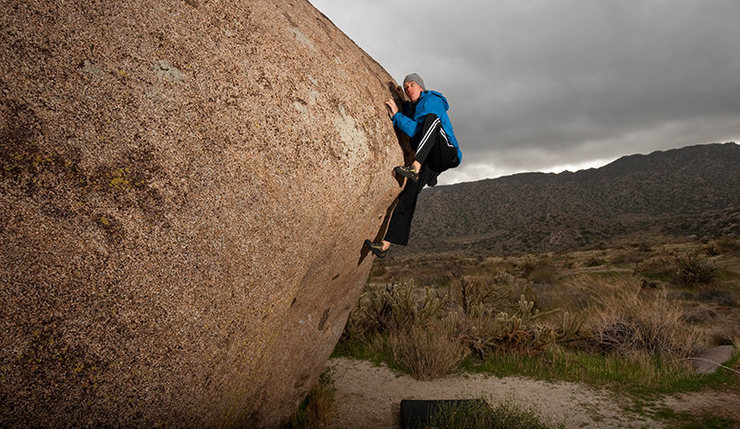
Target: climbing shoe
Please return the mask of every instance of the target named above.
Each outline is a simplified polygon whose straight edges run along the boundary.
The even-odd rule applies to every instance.
[[[387,252],[387,250],[383,250],[383,246],[382,242],[372,242],[369,240],[365,240],[364,243],[365,247],[366,247],[374,254],[379,258],[384,258]]]
[[[395,174],[400,176],[405,177],[415,182],[419,181],[419,173],[414,171],[412,167],[402,166],[398,166],[393,169]]]

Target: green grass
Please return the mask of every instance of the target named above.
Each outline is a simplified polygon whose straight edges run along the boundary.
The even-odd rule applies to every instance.
[[[612,390],[640,396],[681,392],[697,391],[705,388],[714,389],[739,389],[740,380],[735,374],[721,370],[709,375],[699,375],[693,374],[687,361],[666,361],[655,358],[637,357],[606,356],[579,351],[558,351],[549,352],[540,356],[493,355],[483,362],[469,359],[462,364],[467,371],[492,374],[499,377],[512,376],[524,376],[547,381],[562,381],[581,382],[600,388],[606,387]],[[732,366],[738,360],[737,355],[728,366]]]
[[[494,375],[498,377],[515,376],[523,376],[546,381],[564,381],[584,383],[595,387],[608,389],[637,396],[645,396],[698,391],[702,389],[740,391],[740,378],[737,374],[721,369],[712,374],[704,375],[694,374],[689,361],[677,361],[639,356],[604,355],[592,352],[557,348],[535,356],[502,353],[489,356],[485,361],[471,356],[460,365],[462,370],[474,373],[482,373]],[[400,373],[408,373],[394,361],[393,356],[386,347],[379,346],[388,337],[379,335],[373,339],[374,345],[358,341],[339,342],[331,357],[344,357],[371,361],[377,365],[384,363],[391,369]],[[724,365],[731,368],[740,360],[740,352]]]
[[[655,413],[654,416],[670,423],[672,427],[683,429],[720,429],[736,427],[740,426],[740,422],[731,418],[716,416],[705,414],[699,415],[695,415],[688,413],[678,413],[668,408],[662,408]]]
[[[341,340],[335,347],[331,355],[332,358],[339,357],[370,361],[377,364],[384,362],[392,361],[392,355],[378,351],[364,342],[356,340],[347,341]]]
[[[344,341],[340,341],[335,348],[331,355],[332,358],[341,357],[353,359],[370,361],[376,365],[383,363],[396,372],[407,373],[402,366],[396,363],[391,352],[384,345],[388,340],[388,335],[379,334],[375,334],[372,339],[367,342],[356,340]]]

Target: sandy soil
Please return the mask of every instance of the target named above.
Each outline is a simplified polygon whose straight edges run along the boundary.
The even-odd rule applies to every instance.
[[[335,401],[337,408],[335,417],[329,428],[400,428],[400,400],[405,399],[457,399],[484,398],[494,404],[509,401],[536,412],[544,422],[563,424],[567,428],[661,428],[661,423],[624,410],[620,405],[618,398],[606,390],[602,391],[577,383],[551,383],[516,377],[499,378],[477,374],[469,374],[447,377],[431,381],[420,381],[406,375],[397,375],[384,366],[375,366],[372,362],[338,358],[329,360],[327,365],[331,370],[336,390]]]
[[[721,416],[740,421],[740,395],[728,393],[710,392],[703,392],[695,393],[691,392],[672,396],[664,399],[661,404],[679,413],[687,413],[695,415],[707,414],[717,416]]]

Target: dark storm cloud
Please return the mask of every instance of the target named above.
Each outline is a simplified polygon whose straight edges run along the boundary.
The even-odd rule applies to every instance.
[[[740,23],[740,5],[734,0],[649,0],[599,1],[591,0],[467,1],[455,2],[427,1],[395,2],[387,0],[360,2],[319,0],[311,1],[400,81],[407,72],[420,72],[429,87],[442,91],[452,104],[451,116],[464,151],[464,166],[446,174],[447,182],[491,177],[521,171],[546,170],[607,162],[623,155],[648,152],[692,144],[736,140],[740,137]]]

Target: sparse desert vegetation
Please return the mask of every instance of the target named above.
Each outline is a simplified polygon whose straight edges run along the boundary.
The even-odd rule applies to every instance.
[[[617,244],[613,247],[569,252],[504,256],[438,254],[434,256],[378,260],[356,309],[352,313],[334,355],[370,360],[419,379],[431,379],[462,372],[491,374],[499,377],[515,375],[550,381],[572,381],[618,392],[625,397],[625,406],[673,424],[685,416],[651,408],[650,401],[668,394],[704,391],[740,393],[738,352],[724,368],[711,375],[696,375],[691,359],[713,345],[738,344],[740,337],[740,258],[737,240],[725,238],[714,241],[654,244],[648,240]],[[715,417],[723,422],[740,423],[725,415],[702,414],[702,422]]]

